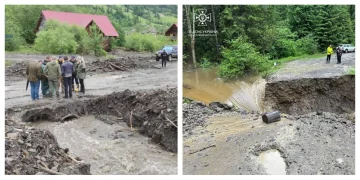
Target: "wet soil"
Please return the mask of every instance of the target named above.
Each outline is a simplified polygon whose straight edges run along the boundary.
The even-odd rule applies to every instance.
[[[83,160],[91,165],[91,170],[92,174],[116,175],[117,174],[177,174],[177,159],[176,154],[166,151],[157,144],[152,142],[151,138],[147,138],[140,134],[137,128],[132,129],[124,122],[118,122],[111,125],[92,115],[80,117],[79,119],[62,123],[55,123],[43,121],[30,124],[38,128],[48,130],[56,136],[60,146],[68,148],[72,151],[69,153],[73,156],[81,156]],[[106,119],[117,119],[118,117],[107,116]]]
[[[250,78],[244,82],[250,82],[248,86],[243,84],[234,89],[248,89],[241,96],[247,97],[249,100],[230,101],[229,97],[234,96],[234,90],[230,88],[213,74],[205,71],[202,75],[199,71],[184,73],[184,96],[190,98],[184,100],[183,108],[184,160],[184,174],[294,174],[305,175],[328,174],[355,174],[355,115],[354,111],[355,101],[355,76],[347,75],[349,69],[355,67],[355,53],[344,54],[342,64],[338,64],[332,59],[331,64],[325,64],[325,59],[299,60],[287,63],[282,69],[268,77],[262,86],[252,86],[251,83],[256,82]],[[275,123],[267,124],[261,120],[261,112],[270,112],[275,110],[281,111],[281,120]],[[237,108],[228,109],[222,107],[217,103],[211,103],[211,101],[218,101],[232,105]],[[261,104],[260,108],[240,108],[243,107],[253,107],[246,104]],[[188,99],[198,100],[203,102],[192,101]]]
[[[35,128],[23,126],[23,124],[19,124],[9,118],[6,118],[5,123],[5,174],[10,175],[32,175],[61,174],[75,174],[90,175],[90,164],[85,163],[79,158],[74,158],[77,156],[69,156],[69,150],[60,148],[57,140],[53,134],[46,130],[42,130]],[[50,170],[50,172],[43,170],[45,169]]]
[[[22,73],[10,72],[25,61],[43,59],[46,55],[16,54],[6,54],[6,59],[15,62],[15,66],[7,68],[5,85],[6,115],[20,124],[22,120],[28,123],[25,127],[31,126],[42,129],[53,137],[58,137],[60,147],[67,146],[70,150],[70,154],[74,156],[79,155],[87,164],[87,170],[95,174],[177,174],[176,154],[177,148],[177,93],[176,89],[177,83],[177,62],[169,62],[166,68],[161,68],[160,62],[156,62],[150,53],[139,53],[120,51],[111,52],[114,58],[108,61],[92,57],[85,57],[89,71],[85,81],[86,95],[73,93],[73,99],[52,99],[40,97],[40,101],[30,101],[30,91],[25,91],[26,79]],[[27,166],[21,162],[19,166]],[[12,151],[12,147],[5,152]],[[136,90],[131,91],[126,89]]]
[[[109,124],[113,124],[125,121],[129,126],[138,127],[141,133],[151,138],[155,143],[159,143],[165,147],[168,151],[177,152],[177,128],[173,124],[177,125],[177,91],[176,87],[171,89],[163,90],[154,90],[133,92],[129,90],[95,98],[84,100],[78,100],[43,106],[33,105],[14,108],[6,108],[5,113],[10,116],[15,116],[22,121],[27,122],[45,121],[58,122],[62,122],[74,119],[75,118],[89,114],[99,116],[99,119],[104,121]],[[117,116],[119,119],[109,118],[101,118],[102,115],[110,115]]]
[[[94,98],[73,100],[54,104],[49,104],[45,106],[38,104],[6,109],[6,115],[12,118],[18,122],[28,122],[32,126],[37,128],[49,130],[49,135],[58,137],[60,146],[68,148],[72,151],[72,155],[82,157],[86,163],[91,164],[91,172],[95,174],[177,174],[177,167],[176,156],[177,146],[177,88],[170,88],[172,89],[160,90],[132,91],[128,90]]]
[[[88,75],[85,80],[86,95],[81,97],[85,99],[108,94],[114,92],[119,92],[127,89],[136,90],[142,90],[163,88],[172,87],[177,87],[177,62],[175,61],[167,64],[167,68],[159,68],[135,69],[128,71],[122,71],[103,73],[102,74]],[[51,100],[47,98],[43,98],[40,92],[40,101],[36,102],[31,101],[30,94],[30,88],[25,92],[26,78],[22,78],[20,81],[10,80],[8,79],[12,79],[6,76],[5,87],[5,108],[12,107],[36,104],[53,104],[60,103],[56,100]],[[77,93],[75,93],[73,99],[78,99]],[[74,101],[72,100],[63,100],[61,101]],[[65,94],[60,94],[62,98]]]
[[[289,114],[304,114],[312,112],[323,112],[346,113],[350,113],[355,111],[355,75],[345,75],[341,76],[328,78],[307,78],[282,81],[275,81],[266,84],[265,93],[265,98],[264,98],[266,106],[269,107],[268,111],[274,111],[274,110]]]
[[[231,111],[215,112],[211,109],[198,103],[194,102],[193,103],[185,105],[183,114],[184,118],[184,174],[273,174],[267,170],[266,164],[259,160],[261,154],[266,151],[271,150],[277,150],[281,155],[286,165],[286,174],[355,174],[355,123],[350,114],[323,113],[320,115],[314,112],[299,116],[284,114],[279,122],[268,124],[261,121],[261,114],[235,111]],[[193,125],[189,125],[190,119],[202,119],[200,122]]]

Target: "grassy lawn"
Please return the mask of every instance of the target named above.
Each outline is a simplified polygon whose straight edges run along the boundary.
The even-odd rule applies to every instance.
[[[354,67],[348,70],[348,74],[353,75],[355,75],[355,68]]]
[[[276,60],[274,61],[281,63],[289,62],[297,60],[308,60],[318,58],[324,57],[325,59],[326,55],[323,53],[321,53],[310,55],[305,55],[293,57],[289,57]]]
[[[13,65],[13,61],[9,60],[5,60],[5,67],[12,66]]]

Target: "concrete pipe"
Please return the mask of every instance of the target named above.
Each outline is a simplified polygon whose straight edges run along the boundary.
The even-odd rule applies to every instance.
[[[262,120],[266,123],[269,123],[267,124],[275,122],[280,121],[280,113],[278,111],[274,111],[276,112],[273,112],[265,114],[262,116]]]

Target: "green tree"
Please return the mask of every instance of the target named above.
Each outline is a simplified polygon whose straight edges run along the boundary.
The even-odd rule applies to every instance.
[[[53,27],[45,29],[39,32],[35,41],[34,47],[37,51],[45,53],[56,54],[62,54],[75,53],[79,45],[78,44],[75,40],[74,35],[74,34],[70,32],[68,27],[66,25],[62,25],[58,24],[60,25],[54,28]],[[50,21],[48,23],[52,24],[51,23],[55,24],[54,22]]]
[[[90,30],[88,38],[85,41],[88,48],[88,53],[92,53],[96,56],[103,56],[107,54],[105,50],[104,49],[103,42],[104,44],[105,39],[103,35],[96,25],[92,25],[89,29]]]
[[[256,49],[254,45],[250,43],[247,43],[246,39],[242,37],[238,37],[238,38],[229,42],[229,48],[223,49],[222,54],[224,59],[221,63],[219,69],[219,76],[226,78],[235,78],[241,76],[245,72],[251,72],[260,73],[267,70],[270,64],[266,57],[262,56]]]

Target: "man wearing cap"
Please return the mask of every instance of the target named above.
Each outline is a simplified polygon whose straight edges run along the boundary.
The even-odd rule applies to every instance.
[[[79,82],[77,78],[76,77],[76,72],[75,70],[77,69],[77,65],[78,65],[76,61],[76,56],[71,56],[70,62],[73,63],[74,69],[72,76],[72,91],[78,92],[79,90]],[[76,89],[74,85],[74,84],[74,80],[76,84]]]

